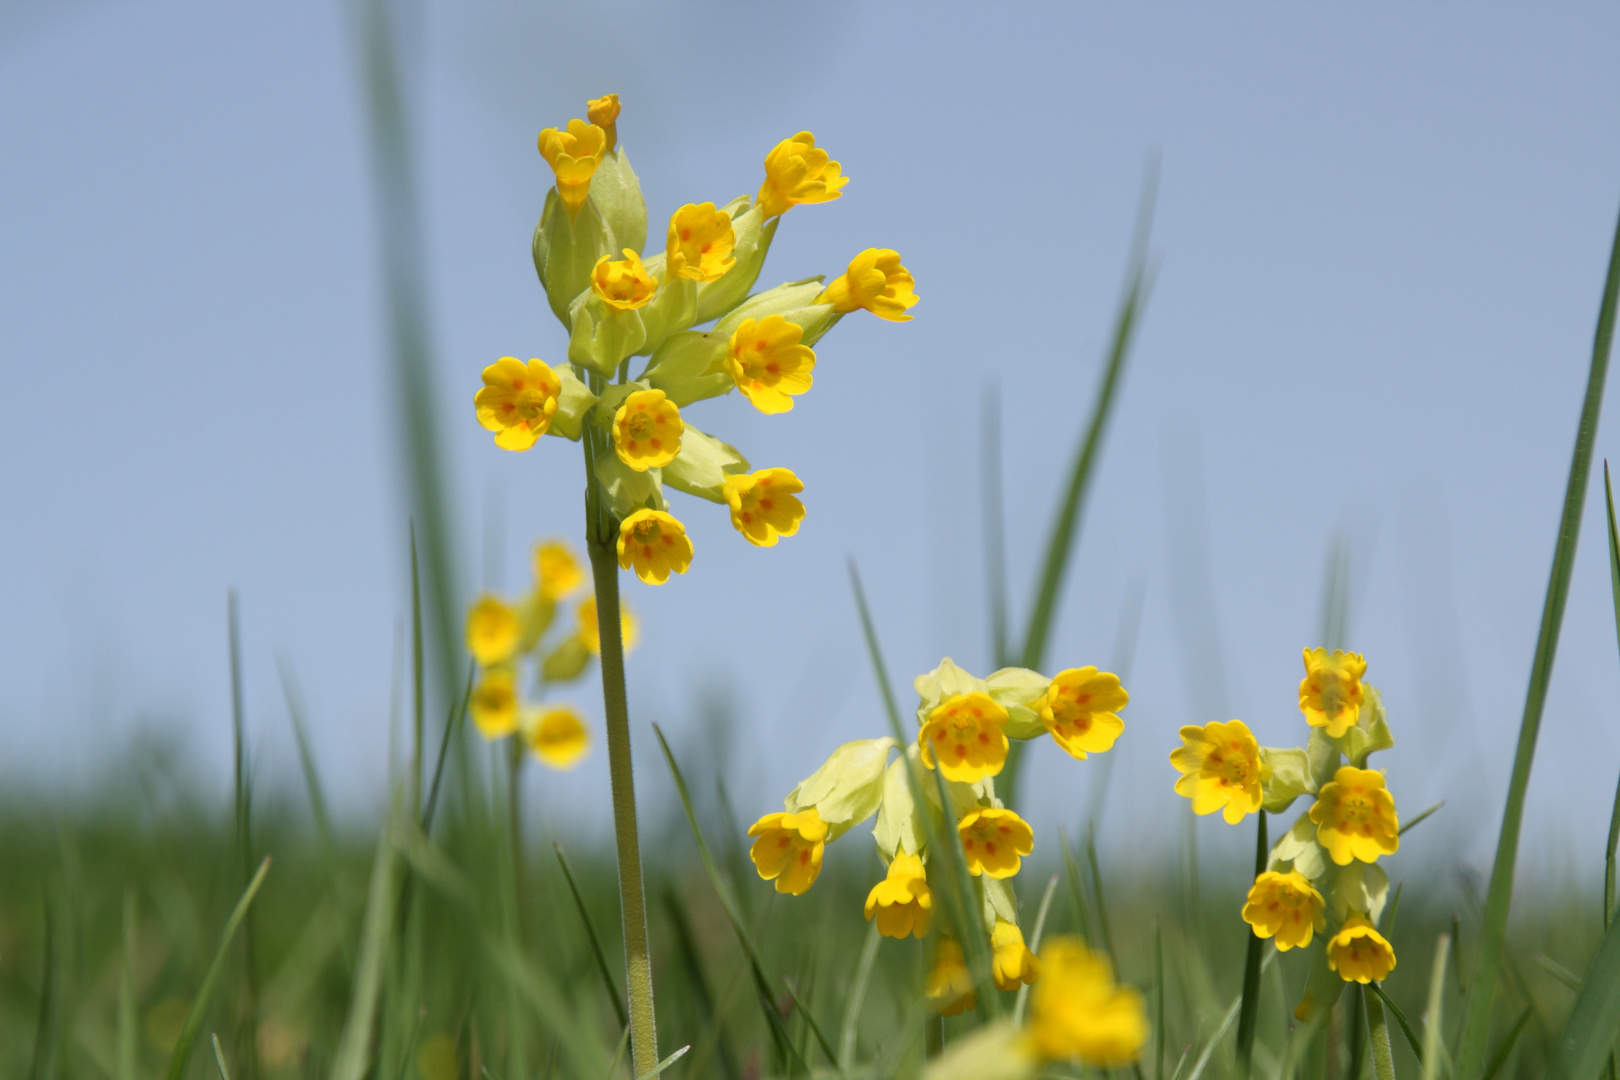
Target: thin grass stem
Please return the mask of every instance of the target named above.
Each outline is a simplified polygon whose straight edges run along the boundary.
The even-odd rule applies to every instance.
[[[1248,1077],[1250,1069],[1259,1010],[1260,986],[1260,971],[1265,941],[1254,933],[1253,928],[1245,924],[1246,948],[1245,971],[1241,999],[1241,1008],[1237,1038],[1237,1061],[1239,1078]],[[1267,813],[1262,808],[1257,814],[1257,836],[1255,862],[1255,878],[1259,877],[1265,870],[1269,849],[1267,834]]]

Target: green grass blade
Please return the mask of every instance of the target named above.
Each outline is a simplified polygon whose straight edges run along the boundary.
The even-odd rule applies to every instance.
[[[662,1060],[652,1069],[637,1079],[639,1080],[651,1080],[685,1055],[691,1049],[690,1045],[680,1048]]]
[[[223,1053],[218,1038],[217,1034],[211,1034],[211,1040],[217,1066],[222,1080],[230,1080],[230,1075],[225,1062]]]
[[[419,814],[422,806],[422,795],[425,701],[425,676],[422,611],[418,547],[413,521],[410,531],[411,579],[412,688],[412,731],[411,786],[410,804],[413,814]]]
[[[850,990],[841,1026],[839,1050],[840,1060],[852,1064],[856,1060],[860,1020],[863,1013],[866,993],[882,939],[874,921],[869,927]]]
[[[1164,1080],[1164,1055],[1166,1039],[1165,1026],[1165,993],[1162,926],[1156,920],[1154,935],[1154,955],[1155,975],[1153,1048],[1154,1060],[1154,1080]],[[1282,1078],[1289,1080],[1289,1075],[1286,1071]]]
[[[1446,800],[1441,800],[1424,810],[1402,825],[1398,831],[1398,835],[1402,835],[1444,807]]]
[[[373,863],[367,902],[361,930],[361,943],[349,1008],[331,1073],[333,1080],[363,1080],[371,1065],[373,1037],[395,915],[395,844],[386,827],[379,836]]]
[[[1620,1030],[1620,922],[1615,922],[1605,932],[1563,1030],[1556,1043],[1547,1076],[1548,1080],[1594,1080],[1603,1069],[1612,1050],[1615,1033]]]
[[[1375,1076],[1380,1080],[1395,1080],[1393,1053],[1383,1006],[1388,1000],[1376,983],[1369,983],[1364,989],[1363,995],[1371,1040]],[[1403,1020],[1403,1028],[1411,1039],[1409,1027],[1405,1026]]]
[[[55,922],[51,903],[47,897],[44,907],[44,929],[41,986],[39,1007],[35,1027],[35,1040],[28,1076],[29,1080],[45,1080],[51,1071],[53,1038],[53,1011],[56,1003]]]
[[[1483,1080],[1494,1080],[1506,1064],[1519,1037],[1526,1028],[1532,1016],[1532,1009],[1526,1008],[1510,1030],[1487,1067]]]
[[[248,772],[241,642],[239,598],[234,589],[228,592],[228,626],[234,771],[234,810],[237,852],[241,886],[245,888],[252,877],[254,866],[251,831],[251,779]],[[247,1080],[257,1080],[258,980],[253,916],[249,911],[242,926],[243,956],[243,984],[245,992],[245,1014],[239,1022],[238,1052],[245,1057]]]
[[[982,403],[981,482],[983,500],[984,546],[992,657],[996,668],[1008,666],[1012,661],[1008,637],[1007,585],[1005,543],[1005,518],[1001,456],[1001,403],[998,383],[991,382],[986,385]]]
[[[714,1002],[702,957],[702,950],[692,926],[692,919],[673,885],[666,882],[662,892],[662,898],[674,935],[677,955],[684,970],[680,982],[686,986],[697,1007],[698,1020],[705,1031],[714,1033],[712,1038],[706,1037],[697,1044],[703,1052],[689,1063],[689,1069],[706,1059],[711,1046],[719,1050],[721,1070],[729,1080],[736,1080],[739,1072],[724,1036],[725,1018]]]
[[[476,663],[469,660],[460,698],[452,706],[442,733],[427,802],[422,812],[421,827],[423,834],[430,835],[440,792],[446,760],[455,732],[464,724],[476,671]]]
[[[1503,952],[1524,803],[1569,588],[1613,336],[1616,302],[1620,295],[1620,228],[1617,224],[1605,282],[1588,381],[1576,441],[1503,820],[1488,890],[1474,978],[1461,1036],[1455,1074],[1458,1080],[1476,1080],[1483,1064]]]
[[[1617,526],[1608,461],[1604,461],[1604,478],[1607,519],[1607,528],[1612,597],[1616,621],[1617,642],[1620,642],[1620,530]],[[1614,918],[1616,894],[1616,868],[1617,848],[1620,844],[1620,782],[1617,784],[1606,846],[1603,912],[1605,930]]]
[[[1405,881],[1397,882],[1395,890],[1381,923],[1381,932],[1386,938],[1393,934],[1399,909],[1399,905]]]
[[[1072,853],[1066,833],[1060,825],[1059,832],[1059,843],[1064,862],[1064,870],[1070,898],[1071,912],[1074,918],[1078,935],[1089,945],[1094,945],[1096,940],[1093,934],[1088,913],[1088,907],[1081,882],[1081,876],[1078,864]]]
[[[614,1009],[621,1027],[628,1026],[629,1019],[626,1005],[614,981],[601,941],[579,889],[571,867],[560,843],[554,842],[553,847],[566,882],[586,930],[587,937],[601,980]]]
[[[1048,914],[1059,880],[1058,875],[1053,874],[1050,878],[1043,893],[1033,928],[1033,932],[1028,942],[1028,949],[1038,954]],[[1019,988],[1013,1015],[1013,1027],[1022,1027],[1030,989],[1030,985],[1024,985]]]
[[[117,1080],[136,1080],[138,1045],[137,1023],[138,1005],[135,983],[135,969],[138,932],[138,894],[133,886],[126,886],[123,901],[123,953],[120,978],[117,1037]]]
[[[317,762],[309,738],[306,711],[296,675],[287,656],[278,656],[278,670],[298,753],[302,773],[321,845],[330,868],[336,865],[336,849],[329,811]]]
[[[241,896],[226,923],[215,955],[188,1013],[173,1051],[166,1077],[170,1080],[179,1080],[184,1074],[221,973],[224,967],[236,932],[264,881],[271,861],[267,855]]]
[[[1115,970],[1118,971],[1118,960],[1112,930],[1107,911],[1103,890],[1103,884],[1092,827],[1088,826],[1086,836],[1086,854],[1098,919],[1098,926],[1104,950]]]
[[[1567,988],[1578,993],[1582,986],[1582,979],[1563,966],[1544,954],[1537,954],[1535,958],[1539,965]]]
[[[1374,992],[1393,1016],[1415,1058],[1423,1065],[1428,1062],[1424,1043],[1419,1037],[1414,1027],[1402,1011],[1377,981],[1365,985]]]
[[[1246,956],[1237,1039],[1238,1076],[1245,1077],[1249,1074],[1254,1040],[1257,1027],[1260,995],[1260,968],[1265,940],[1257,936],[1249,925],[1245,924]],[[1267,813],[1262,808],[1257,815],[1257,841],[1255,861],[1255,878],[1265,872],[1269,848],[1267,837]]]

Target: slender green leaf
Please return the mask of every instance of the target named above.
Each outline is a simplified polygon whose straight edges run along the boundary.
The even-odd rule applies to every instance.
[[[554,842],[553,847],[567,884],[586,931],[587,937],[603,986],[614,1008],[621,1027],[628,1026],[629,1020],[626,1005],[614,981],[601,941],[579,889],[571,867],[560,843]]]
[[[1424,1017],[1424,1049],[1418,1060],[1423,1064],[1423,1080],[1441,1080],[1440,1059],[1443,1053],[1443,1003],[1450,938],[1442,934],[1437,940],[1426,1010]]]
[[[1081,881],[1081,876],[1077,862],[1072,853],[1065,830],[1059,826],[1059,845],[1064,861],[1064,870],[1070,898],[1071,912],[1074,918],[1078,935],[1089,945],[1095,943],[1088,913],[1088,908]]]
[[[1397,1024],[1415,1058],[1422,1064],[1427,1062],[1424,1046],[1415,1029],[1403,1012],[1377,981],[1365,985],[1377,995],[1395,1018]]]
[[[53,1015],[58,995],[56,988],[55,940],[56,936],[52,906],[48,898],[44,906],[44,926],[41,989],[35,1027],[35,1039],[28,1076],[30,1080],[45,1080],[51,1072],[53,1052]]]
[[[640,1080],[650,1080],[661,1073],[676,1061],[681,1058],[691,1049],[690,1045],[680,1048],[662,1060],[652,1069],[637,1079]]]
[[[1166,1038],[1165,1029],[1165,992],[1162,926],[1156,920],[1154,938],[1154,962],[1155,968],[1153,1052],[1154,1056],[1154,1080],[1163,1080],[1164,1056]],[[1287,1080],[1290,1074],[1285,1071],[1282,1075]]]
[[[332,1069],[333,1080],[363,1080],[372,1065],[372,1048],[379,1000],[381,995],[389,942],[392,937],[396,904],[393,887],[395,875],[394,841],[386,827],[379,835],[374,857],[367,903],[362,923],[360,948],[355,979],[347,1016]]]
[[[230,1075],[225,1062],[223,1052],[217,1034],[211,1034],[211,1040],[217,1066],[222,1080],[230,1080]]]
[[[1494,1080],[1506,1064],[1519,1037],[1528,1025],[1533,1011],[1527,1007],[1509,1031],[1487,1067],[1483,1080]]]
[[[1107,911],[1103,888],[1103,884],[1092,827],[1088,825],[1086,836],[1086,853],[1096,907],[1099,929],[1104,950],[1115,970],[1118,971],[1118,958],[1115,948],[1112,930]]]
[[[1620,1030],[1620,920],[1606,930],[1584,979],[1563,1031],[1557,1040],[1547,1074],[1548,1080],[1594,1080],[1602,1070],[1611,1051],[1616,1032]]]
[[[135,983],[135,971],[138,930],[138,895],[133,886],[126,886],[123,901],[123,952],[120,976],[117,1040],[117,1080],[136,1080],[138,1047],[137,1022],[138,1004]]]
[[[1001,456],[1001,409],[999,385],[993,381],[986,385],[982,401],[981,482],[983,501],[984,546],[992,657],[996,668],[1010,666],[1012,661],[1008,637],[1007,582],[1005,545],[1005,518]]]
[[[244,889],[253,876],[254,863],[251,833],[251,778],[248,771],[241,644],[239,597],[234,589],[228,592],[228,626],[234,771],[234,811],[238,865],[241,885]],[[237,1040],[239,1051],[245,1058],[247,1080],[257,1080],[258,976],[253,915],[249,910],[242,926],[244,1006],[245,1015],[239,1021],[240,1034]]]
[[[323,785],[308,734],[305,709],[295,672],[286,656],[278,656],[278,668],[290,722],[292,726],[307,793],[322,849],[330,869],[335,869],[337,850]]]
[[[1410,830],[1444,807],[1446,800],[1441,800],[1416,815],[1399,828],[1398,835],[1403,835]]]
[[[1606,930],[1615,916],[1617,847],[1620,847],[1620,782],[1617,783],[1605,851],[1605,868],[1603,906],[1603,924]],[[1617,642],[1620,642],[1620,530],[1617,526],[1608,461],[1604,460],[1604,474],[1609,560],[1613,606],[1616,622]]]
[[[1260,988],[1260,968],[1265,940],[1256,935],[1251,927],[1244,923],[1244,933],[1246,940],[1246,957],[1237,1040],[1238,1075],[1245,1078],[1249,1074],[1259,1011]],[[1257,812],[1257,836],[1255,862],[1255,879],[1264,873],[1270,848],[1267,836],[1267,812],[1263,809]]]
[[[1544,954],[1537,954],[1535,958],[1538,964],[1558,981],[1570,990],[1578,992],[1581,988],[1581,978]]]
[[[1366,1009],[1373,1053],[1374,1069],[1377,1080],[1395,1080],[1393,1053],[1383,1006],[1388,1000],[1376,983],[1370,983],[1364,989],[1363,998]],[[1411,1039],[1409,1027],[1403,1022],[1403,1028]]]
[[[1029,949],[1038,954],[1051,904],[1058,884],[1058,874],[1050,877],[1039,904],[1032,935],[1028,943]],[[1013,1024],[1015,1028],[1022,1027],[1030,990],[1030,986],[1026,984],[1019,988],[1013,1014]]]
[[[863,1014],[866,993],[882,939],[875,920],[869,927],[849,993],[840,1031],[839,1060],[852,1064],[856,1059],[860,1020]]]
[[[227,921],[214,957],[187,1015],[172,1053],[167,1074],[168,1080],[179,1080],[184,1074],[221,973],[225,965],[235,933],[243,921],[268,872],[271,860],[267,855],[247,886]]]

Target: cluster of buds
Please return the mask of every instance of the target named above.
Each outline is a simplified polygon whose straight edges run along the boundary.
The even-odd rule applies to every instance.
[[[618,96],[590,101],[586,119],[540,132],[539,151],[556,176],[533,240],[534,262],[552,310],[570,334],[565,365],[506,357],[486,368],[476,402],[479,421],[506,450],[527,451],[544,434],[585,441],[596,493],[618,524],[617,559],[646,583],[661,584],[689,567],[693,549],[684,525],[667,510],[666,487],[728,507],[732,524],[751,544],[768,547],[797,531],[804,514],[801,479],[788,468],[753,469],[737,449],[684,421],[683,409],[736,389],[764,414],[786,413],[811,386],[816,342],[846,314],[863,308],[889,321],[908,321],[917,298],[912,277],[892,250],[868,249],[829,284],[819,276],[752,293],[782,216],[795,206],[838,199],[848,179],[807,131],[782,141],[765,156],[763,182],[755,196],[681,206],[670,216],[663,249],[649,256],[647,204],[617,134]],[[647,358],[632,380],[631,361]]]

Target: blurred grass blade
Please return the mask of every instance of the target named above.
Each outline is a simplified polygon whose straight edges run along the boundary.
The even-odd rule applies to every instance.
[[[1260,968],[1265,940],[1261,938],[1245,922],[1246,954],[1237,1040],[1238,1075],[1245,1078],[1249,1074],[1254,1040],[1257,1027],[1260,992]],[[1255,879],[1265,872],[1269,848],[1267,833],[1267,812],[1261,808],[1257,815],[1257,842],[1255,860]]]
[[[1571,578],[1614,329],[1616,302],[1620,295],[1620,226],[1617,222],[1603,293],[1588,380],[1575,446],[1500,835],[1487,894],[1475,973],[1461,1035],[1455,1075],[1460,1080],[1475,1080],[1481,1072],[1490,1028],[1497,981],[1502,959],[1524,803]]]
[[[167,1075],[168,1080],[179,1080],[184,1074],[212,998],[214,990],[224,967],[236,932],[266,877],[271,861],[268,855],[262,862],[226,922],[217,951],[185,1019],[171,1057]]]
[[[1446,800],[1442,800],[1427,808],[1401,826],[1398,831],[1398,835],[1402,835],[1444,807]]]
[[[1156,919],[1154,935],[1154,959],[1155,971],[1153,1051],[1154,1055],[1154,1080],[1163,1080],[1165,1041],[1165,994],[1162,927]],[[1289,1080],[1290,1074],[1285,1070],[1282,1075],[1283,1080]]]
[[[1028,943],[1028,949],[1038,955],[1047,917],[1059,880],[1058,875],[1054,874],[1050,877],[1039,905],[1033,931]],[[1030,988],[1027,984],[1019,987],[1013,1014],[1013,1026],[1017,1028],[1022,1026]]]
[[[1069,891],[1071,908],[1076,924],[1076,932],[1088,946],[1096,946],[1096,939],[1092,932],[1078,864],[1073,855],[1065,830],[1059,826],[1059,843],[1064,862],[1064,870]]]
[[[1369,983],[1364,988],[1362,996],[1366,1009],[1376,1080],[1395,1080],[1393,1052],[1383,1005],[1388,1000],[1377,983]],[[1407,1031],[1410,1039],[1410,1030],[1403,1022],[1403,1030]]]
[[[650,1080],[658,1075],[686,1054],[692,1048],[688,1045],[680,1048],[662,1060],[651,1070],[641,1076],[637,1080]]]
[[[476,661],[469,661],[460,697],[452,705],[443,730],[427,802],[423,810],[420,825],[423,833],[430,836],[441,787],[445,763],[454,734],[464,724],[476,670]]]
[[[372,1041],[395,914],[395,844],[386,827],[379,836],[373,864],[367,902],[361,929],[361,944],[347,1017],[340,1039],[331,1074],[334,1080],[363,1080],[371,1066]]]
[[[225,1062],[223,1053],[218,1039],[217,1034],[211,1034],[211,1040],[216,1062],[222,1080],[230,1080],[230,1075]]]
[[[1099,930],[1104,950],[1116,972],[1118,971],[1118,960],[1103,892],[1103,884],[1092,827],[1088,826],[1086,836],[1086,851],[1088,867],[1090,871],[1093,894],[1095,899]]]
[[[1365,985],[1381,999],[1382,1003],[1395,1018],[1397,1026],[1401,1031],[1411,1051],[1420,1064],[1425,1064],[1427,1060],[1424,1043],[1419,1037],[1415,1029],[1403,1012],[1377,981]]]
[[[55,922],[52,904],[47,896],[43,911],[44,927],[41,987],[38,1013],[35,1026],[35,1041],[28,1074],[29,1080],[45,1080],[52,1073],[53,1011],[58,994],[55,987]]]
[[[133,886],[126,886],[123,901],[123,955],[120,976],[117,1040],[117,1080],[137,1080],[138,1045],[137,1022],[138,1006],[135,979],[136,952],[138,933],[138,894]]]
[[[1563,1030],[1556,1043],[1547,1076],[1548,1080],[1594,1080],[1602,1070],[1612,1049],[1616,1033],[1620,1028],[1620,922],[1615,922],[1605,932]]]
[[[1486,1070],[1483,1080],[1494,1080],[1506,1064],[1519,1037],[1528,1025],[1533,1011],[1527,1007],[1505,1037]]]
[[[999,385],[993,380],[986,384],[982,400],[981,481],[983,502],[984,546],[992,654],[997,670],[1012,663],[1008,638],[1007,579],[1005,544],[1005,516],[1001,459],[1001,407]]]
[[[863,946],[849,994],[841,1027],[839,1050],[841,1061],[853,1063],[856,1059],[860,1020],[863,1013],[866,992],[882,939],[875,920],[870,926]]]
[[[1424,1019],[1424,1047],[1419,1059],[1423,1066],[1423,1080],[1441,1080],[1440,1059],[1443,1053],[1443,1005],[1450,937],[1442,934],[1437,940],[1434,960],[1431,971],[1431,981]]]
[[[1393,934],[1399,910],[1400,901],[1404,887],[1404,881],[1397,882],[1394,893],[1385,913],[1385,917],[1380,920],[1381,926],[1381,932],[1386,938]]]
[[[1617,642],[1620,642],[1620,530],[1617,526],[1608,463],[1604,460],[1604,476],[1611,589],[1616,622]],[[1620,782],[1617,783],[1606,847],[1603,910],[1603,922],[1606,930],[1614,918],[1616,894],[1616,868],[1617,848],[1620,844]]]
[[[301,769],[323,852],[330,866],[336,866],[336,849],[327,802],[316,759],[310,742],[306,720],[305,706],[295,673],[289,660],[284,656],[278,656],[278,670],[299,757]]]
[[[233,588],[228,593],[228,634],[234,770],[234,811],[240,886],[245,888],[252,877],[254,866],[251,832],[251,783],[247,756],[239,599]],[[239,1021],[238,1050],[245,1058],[247,1080],[257,1080],[258,981],[255,943],[254,920],[249,911],[242,927],[243,956],[244,1014]]]
[[[553,847],[567,884],[587,933],[588,942],[605,989],[614,1008],[621,1027],[627,1027],[629,1021],[627,1007],[614,981],[598,934],[579,889],[571,867],[560,843],[554,842]]]
[[[700,1072],[699,1063],[705,1063],[711,1048],[718,1049],[722,1071],[729,1080],[736,1080],[739,1073],[724,1037],[725,1017],[716,1007],[702,959],[702,952],[692,928],[692,921],[674,886],[666,881],[661,895],[673,929],[677,954],[684,969],[682,981],[686,984],[697,1006],[698,1018],[704,1030],[715,1034],[696,1043],[702,1052],[689,1063],[688,1071]]]

